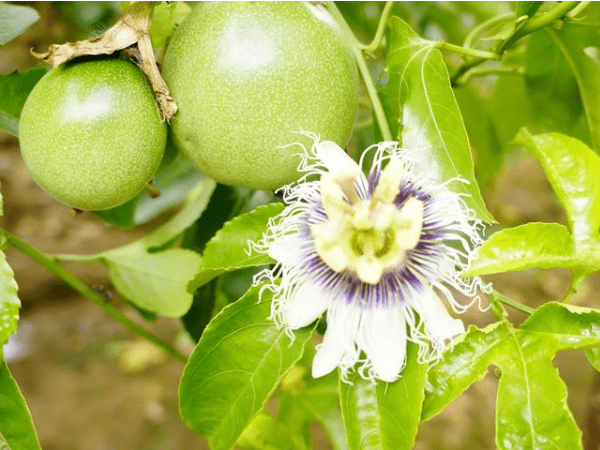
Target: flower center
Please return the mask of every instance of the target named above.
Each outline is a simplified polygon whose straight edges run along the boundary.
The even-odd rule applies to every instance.
[[[347,172],[343,174],[330,172],[321,177],[321,198],[329,220],[312,226],[311,231],[317,252],[324,262],[335,272],[351,272],[365,283],[377,284],[385,273],[400,266],[405,258],[407,250],[413,249],[418,243],[421,235],[423,218],[423,202],[411,196],[399,207],[393,202],[400,190],[400,179],[404,169],[398,160],[392,159],[381,173],[378,184],[369,200],[361,200],[356,191],[354,182],[358,175],[358,171],[352,179]]]

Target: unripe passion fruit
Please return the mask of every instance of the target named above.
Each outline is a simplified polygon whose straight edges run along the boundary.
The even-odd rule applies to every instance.
[[[326,10],[308,3],[292,2],[223,2],[203,5],[194,9],[174,36],[166,52],[162,73],[180,109],[171,122],[176,145],[201,170],[221,183],[261,189],[273,189],[298,178],[298,146],[281,147],[299,141],[310,146],[311,140],[296,133],[304,130],[345,146],[351,132],[357,108],[358,78],[355,60],[343,34]]]
[[[102,210],[120,205],[139,193],[154,174],[161,161],[166,141],[166,127],[147,79],[138,67],[128,60],[108,59],[65,64],[48,72],[36,85],[27,99],[21,115],[19,134],[21,149],[24,160],[35,181],[54,198],[71,207],[83,210]]]

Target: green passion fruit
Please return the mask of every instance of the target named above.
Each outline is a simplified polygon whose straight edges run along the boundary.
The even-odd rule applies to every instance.
[[[147,79],[138,67],[126,59],[103,59],[64,64],[49,71],[36,85],[27,99],[21,115],[19,130],[20,146],[25,163],[36,182],[55,199],[71,207],[82,210],[102,210],[115,207],[129,200],[141,191],[154,174],[160,163],[166,143],[167,129]]]
[[[301,2],[220,2],[204,4],[195,8],[174,35],[167,49],[163,65],[163,76],[180,108],[171,123],[176,146],[203,172],[223,184],[239,185],[257,189],[275,189],[298,178],[299,146],[289,145],[298,142],[310,146],[313,141],[297,132],[310,132],[344,146],[351,133],[356,113],[358,96],[358,77],[355,59],[341,30],[323,7]]]

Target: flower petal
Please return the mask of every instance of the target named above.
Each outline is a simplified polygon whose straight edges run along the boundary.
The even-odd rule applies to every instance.
[[[285,265],[290,266],[300,265],[306,252],[305,253],[304,246],[308,243],[297,234],[295,235],[291,235],[283,236],[271,242],[267,253],[272,258]]]
[[[345,152],[339,145],[332,141],[321,141],[315,144],[316,151],[316,155],[322,162],[329,172],[338,173],[354,178],[360,171],[358,164],[349,156]]]
[[[456,319],[450,316],[444,305],[437,295],[432,291],[428,289],[421,294],[410,299],[411,306],[415,309],[425,324],[425,332],[434,340],[440,343],[457,335],[465,332],[464,324],[460,319]]]
[[[330,305],[327,314],[327,329],[324,336],[323,342],[317,347],[317,351],[313,360],[312,373],[312,377],[317,378],[326,375],[332,371],[339,365],[343,372],[354,366],[359,358],[359,351],[356,347],[354,338],[358,329],[361,313],[357,307],[340,303],[335,303]]]
[[[285,324],[294,330],[308,325],[318,318],[323,313],[327,307],[327,302],[319,288],[309,282],[304,283],[300,288],[296,289],[293,294],[283,306]]]
[[[371,364],[376,377],[386,382],[392,382],[396,380],[405,363],[407,339],[406,323],[402,309],[399,305],[392,303],[387,307],[374,307],[363,312],[359,332],[357,338],[357,344],[365,353]]]

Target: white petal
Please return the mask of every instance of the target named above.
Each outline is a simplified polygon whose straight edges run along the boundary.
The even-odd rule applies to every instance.
[[[465,332],[465,330],[463,322],[450,316],[443,303],[434,292],[427,290],[420,296],[411,298],[410,304],[417,312],[425,324],[425,332],[433,339],[441,343],[448,339]]]
[[[349,176],[355,177],[360,170],[356,162],[349,156],[345,153],[346,152],[333,141],[321,141],[316,144],[316,152],[317,156],[322,162],[329,172],[334,172],[343,173]]]
[[[303,244],[307,243],[303,239],[299,238],[297,234],[279,237],[271,242],[267,253],[272,258],[286,266],[296,266],[301,264],[305,252],[303,249]]]
[[[314,286],[310,282],[306,282],[303,286],[295,290],[294,294],[283,306],[285,324],[294,330],[308,325],[318,318],[325,310],[327,306],[327,302],[319,288]]]
[[[359,358],[359,352],[356,347],[354,338],[358,330],[360,319],[360,310],[354,306],[343,304],[341,299],[338,299],[340,303],[334,304],[328,309],[327,316],[327,327],[322,344],[318,346],[316,354],[313,361],[312,376],[316,378],[326,375],[340,365],[344,370],[354,366]]]
[[[377,378],[387,382],[392,382],[397,379],[405,363],[407,338],[405,318],[401,307],[397,306],[390,307],[375,307],[363,312],[358,338],[358,345],[366,354],[371,363]]]

